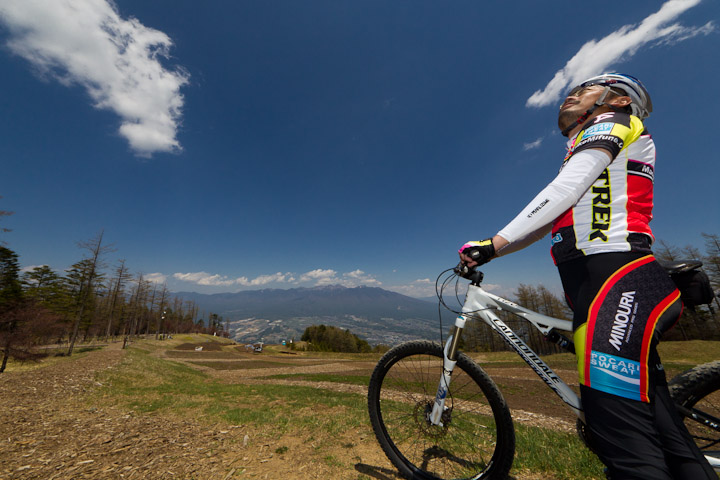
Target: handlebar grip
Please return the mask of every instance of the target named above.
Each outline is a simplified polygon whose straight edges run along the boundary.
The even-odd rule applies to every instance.
[[[469,267],[461,262],[454,268],[454,273],[463,278],[470,280],[472,285],[479,286],[483,279],[484,275],[481,271],[476,269],[476,267]]]

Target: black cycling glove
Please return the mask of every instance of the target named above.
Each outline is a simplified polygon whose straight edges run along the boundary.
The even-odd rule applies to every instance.
[[[479,265],[485,264],[486,263],[495,256],[496,252],[491,238],[480,241],[471,241],[464,244],[458,251],[459,252],[469,257]]]

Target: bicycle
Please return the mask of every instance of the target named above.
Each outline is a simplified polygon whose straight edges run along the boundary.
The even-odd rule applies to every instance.
[[[368,390],[368,410],[374,432],[387,457],[404,477],[411,480],[466,479],[505,479],[509,473],[515,455],[515,435],[513,421],[507,404],[496,384],[478,364],[459,350],[462,333],[468,320],[475,319],[483,321],[510,346],[563,401],[576,415],[578,432],[585,443],[584,418],[580,398],[495,312],[499,310],[511,313],[529,323],[547,338],[567,350],[574,352],[573,342],[560,332],[572,332],[572,322],[540,314],[481,289],[483,274],[478,270],[457,267],[440,274],[436,289],[441,303],[446,307],[442,293],[452,280],[462,277],[470,280],[463,306],[444,345],[424,340],[410,341],[396,346],[383,355],[372,373]],[[695,367],[669,381],[671,393],[693,436],[715,470],[720,471],[720,407],[720,361]],[[439,279],[448,272],[452,272],[444,282]]]

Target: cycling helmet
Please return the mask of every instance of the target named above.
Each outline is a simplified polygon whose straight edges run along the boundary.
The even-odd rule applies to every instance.
[[[632,102],[629,106],[632,114],[642,119],[648,118],[652,110],[652,102],[649,94],[640,81],[636,78],[629,75],[616,73],[606,73],[586,80],[579,85],[581,88],[593,85],[599,85],[608,87],[612,90],[621,91],[627,96],[631,98]]]
[[[652,111],[652,103],[649,94],[640,81],[634,77],[625,74],[613,73],[606,73],[588,79],[572,89],[570,94],[580,89],[594,85],[599,85],[605,87],[604,91],[598,98],[595,104],[573,123],[569,125],[561,132],[563,136],[568,136],[570,131],[578,125],[586,121],[593,112],[600,106],[605,105],[605,99],[610,91],[620,91],[626,96],[630,97],[632,103],[628,106],[631,114],[643,119],[647,118]]]

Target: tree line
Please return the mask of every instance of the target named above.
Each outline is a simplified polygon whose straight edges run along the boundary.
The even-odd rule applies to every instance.
[[[660,240],[653,247],[655,257],[662,263],[685,261],[699,261],[703,263],[702,269],[709,278],[711,287],[714,292],[720,292],[720,235],[703,233],[705,252],[701,252],[698,248],[692,246],[678,247]],[[720,340],[720,300],[716,295],[710,304],[684,308],[680,319],[674,328],[664,334],[663,341],[672,341],[700,339],[705,340]],[[553,293],[542,285],[535,286],[520,284],[511,300],[520,305],[548,316],[572,320],[572,312],[562,297]],[[470,321],[463,334],[463,349],[470,351],[501,351],[510,349],[484,322]],[[543,335],[528,323],[506,312],[499,312],[499,316],[537,353],[542,355],[563,352],[561,348],[545,339]],[[572,338],[571,332],[565,332],[566,336]]]
[[[366,353],[374,351],[368,342],[347,330],[333,326],[319,325],[315,325],[306,328],[300,340],[306,343],[306,350],[314,351],[331,352],[358,353]],[[293,341],[293,347],[298,348]]]
[[[206,320],[199,317],[198,305],[170,293],[165,282],[161,285],[150,281],[141,273],[132,274],[123,259],[109,269],[104,259],[113,247],[105,244],[102,231],[95,238],[77,245],[84,251],[83,258],[61,273],[45,265],[21,272],[18,255],[0,242],[0,370],[4,372],[9,358],[27,360],[43,356],[41,347],[52,345],[68,346],[64,354],[71,355],[78,341],[84,343],[93,338],[108,341],[122,339],[124,349],[134,337],[142,336],[160,339],[174,333],[202,333],[229,336],[229,323],[217,314],[209,313]],[[692,246],[678,247],[659,240],[653,248],[659,261],[697,260],[702,262],[714,291],[720,291],[720,236],[703,233],[705,253]],[[664,340],[720,339],[720,302],[716,296],[711,305],[685,309],[677,326],[664,336]],[[329,326],[310,326],[301,336],[311,350],[357,353],[368,352],[385,348],[381,346],[373,348],[364,340],[346,330]],[[548,316],[571,319],[572,313],[562,298],[541,285],[536,286],[520,284],[512,301]],[[463,336],[463,348],[470,351],[497,351],[509,348],[483,323],[470,321]],[[504,312],[499,312],[504,321],[539,354],[547,354],[561,351],[559,347],[549,342],[534,328]],[[0,210],[0,217],[11,213]]]
[[[21,273],[18,255],[6,246],[0,245],[0,349],[2,353],[0,372],[5,370],[9,358],[28,360],[44,356],[43,349],[49,345],[67,347],[63,354],[71,355],[77,343],[84,343],[90,340],[113,341],[122,339],[124,349],[133,338],[141,336],[159,339],[175,333],[205,333],[230,336],[221,316],[211,313],[206,320],[198,319],[198,306],[192,301],[186,301],[170,293],[165,282],[161,285],[147,280],[142,273],[131,274],[125,260],[120,260],[109,270],[103,258],[113,249],[105,243],[101,232],[89,241],[78,244],[84,252],[83,258],[62,273],[56,272],[45,264]]]

